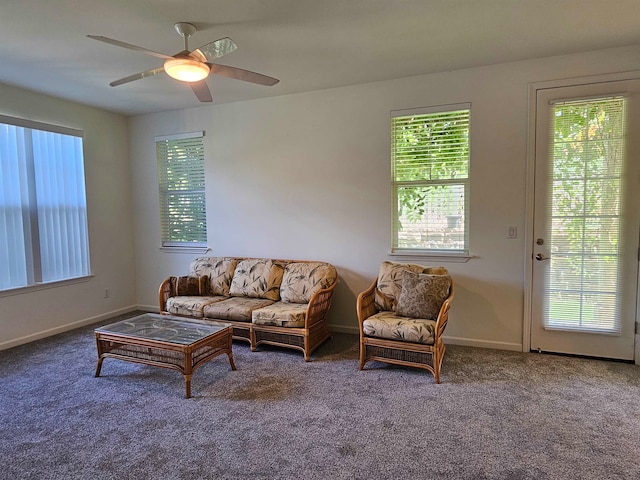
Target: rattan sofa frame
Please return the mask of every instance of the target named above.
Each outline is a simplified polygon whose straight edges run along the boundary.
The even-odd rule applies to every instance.
[[[259,344],[268,344],[303,351],[305,361],[310,361],[311,354],[323,343],[332,337],[331,333],[327,326],[327,316],[331,303],[334,290],[338,282],[337,274],[336,279],[332,285],[324,289],[319,290],[311,297],[307,307],[304,327],[283,327],[267,325],[254,325],[251,321],[246,322],[212,318],[197,318],[197,320],[205,322],[220,322],[231,324],[233,328],[233,339],[250,343],[251,350],[255,352]],[[172,294],[171,290],[170,279],[166,278],[159,287],[159,297],[160,313],[175,316],[181,316],[192,319],[195,317],[169,313],[166,308],[167,301]],[[277,261],[285,263],[308,262],[305,260],[284,260],[278,259]]]
[[[378,281],[377,277],[370,287],[357,297],[357,311],[359,324],[360,346],[359,369],[363,370],[366,363],[374,360],[387,363],[415,367],[427,370],[433,374],[436,383],[440,383],[440,374],[446,347],[442,337],[447,324],[449,311],[454,294],[454,285],[452,280],[448,296],[441,306],[437,319],[434,335],[434,344],[430,345],[365,336],[363,328],[363,323],[367,318],[379,312],[374,300]]]
[[[310,357],[313,351],[332,336],[327,326],[326,317],[331,303],[333,292],[337,284],[337,277],[335,282],[328,288],[320,290],[313,295],[308,305],[305,318],[305,326],[301,328],[260,325],[250,324],[250,336],[251,350],[255,351],[259,344],[268,344],[300,350],[304,353],[305,361],[310,361]]]

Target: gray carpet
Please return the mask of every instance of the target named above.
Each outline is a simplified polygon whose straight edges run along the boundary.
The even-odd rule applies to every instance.
[[[231,371],[225,355],[197,369],[192,381],[193,399],[184,399],[184,380],[178,372],[106,358],[100,378],[93,378],[96,356],[93,326],[0,352],[0,479],[92,479],[97,478],[214,479],[387,479],[447,478],[456,479],[640,479],[640,369],[631,364],[450,346],[444,361],[443,383],[435,386],[432,376],[422,371],[372,362],[366,371],[357,371],[357,336],[338,334],[314,354],[312,363],[305,363],[300,352],[264,347],[252,353],[247,343],[233,343],[237,371]]]

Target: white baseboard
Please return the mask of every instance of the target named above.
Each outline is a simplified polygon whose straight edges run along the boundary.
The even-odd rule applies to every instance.
[[[151,305],[143,305],[139,304],[122,308],[67,324],[8,341],[0,343],[0,351],[47,337],[104,320],[133,311],[138,310],[158,313],[159,307]],[[485,348],[500,349],[498,350],[522,351],[522,344],[518,343],[501,342],[455,337],[449,337],[445,336],[444,341],[449,344]],[[327,325],[332,332],[359,335],[359,328],[355,326],[334,325]],[[636,343],[640,346],[640,341]],[[636,359],[640,356],[636,354]]]
[[[491,341],[465,338],[444,336],[443,339],[446,344],[484,348],[485,348],[523,352],[521,343],[515,343],[495,341]]]
[[[159,308],[158,306],[144,305],[138,304],[137,306],[137,310],[140,310],[145,312],[154,313],[159,313]]]
[[[522,352],[522,343],[515,343],[481,340],[468,338],[452,337],[445,336],[444,340],[446,344],[496,349]],[[328,325],[329,330],[333,332],[359,335],[359,328],[357,327],[340,325],[332,325]]]
[[[356,327],[340,325],[335,325],[329,324],[328,327],[331,332],[334,332],[352,334],[359,335],[359,329],[356,325]]]
[[[73,322],[25,336],[0,343],[0,351],[41,339],[91,324],[133,311],[137,309],[136,305],[132,305],[98,315]]]

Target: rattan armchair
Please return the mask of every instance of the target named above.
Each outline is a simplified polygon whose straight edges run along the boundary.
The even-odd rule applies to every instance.
[[[442,338],[448,319],[449,311],[454,294],[454,286],[452,280],[449,290],[449,294],[440,308],[435,324],[432,344],[416,343],[395,339],[381,338],[365,334],[363,326],[365,320],[381,311],[374,300],[378,283],[377,277],[369,288],[357,297],[357,311],[359,323],[360,343],[360,354],[359,369],[363,370],[366,363],[373,360],[389,363],[426,369],[432,373],[436,383],[440,383],[440,375],[443,358],[446,350],[446,346]]]

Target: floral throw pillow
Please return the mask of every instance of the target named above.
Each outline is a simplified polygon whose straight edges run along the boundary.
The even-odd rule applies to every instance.
[[[450,276],[446,275],[421,274],[405,270],[402,274],[402,286],[395,314],[408,317],[433,320],[437,319],[441,307],[448,296],[452,281]]]
[[[377,287],[375,293],[375,302],[378,310],[385,311],[396,311],[398,300],[401,292],[402,284],[402,272],[409,271],[416,273],[425,273],[439,275],[448,275],[448,270],[444,267],[427,267],[416,264],[406,264],[386,261],[381,263],[378,276]]]

